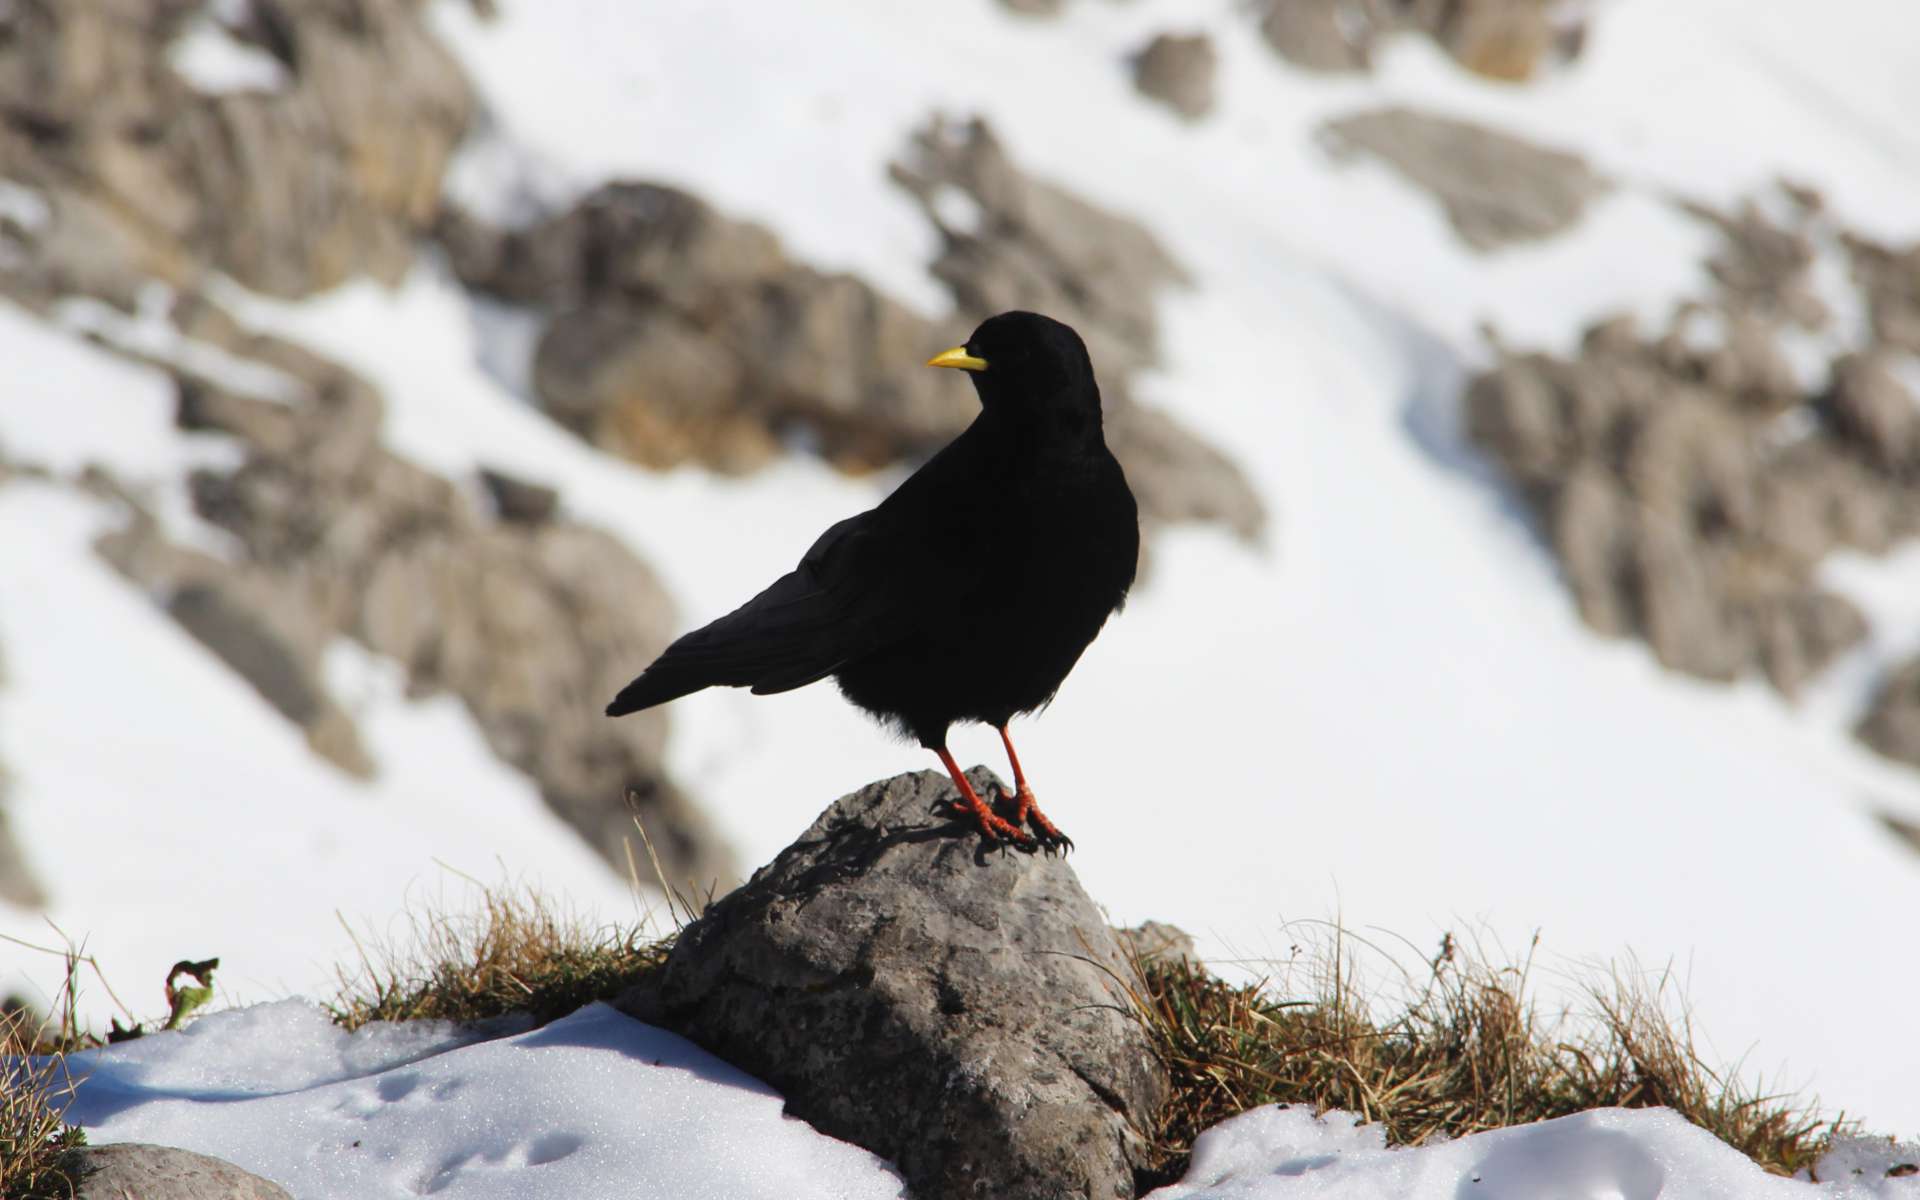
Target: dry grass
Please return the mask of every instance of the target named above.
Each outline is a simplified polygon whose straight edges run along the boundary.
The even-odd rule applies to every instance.
[[[593,928],[562,912],[543,896],[481,886],[478,910],[459,917],[433,911],[409,917],[410,932],[396,944],[362,945],[358,967],[340,972],[340,993],[328,1007],[336,1022],[352,1030],[370,1021],[429,1019],[475,1022],[512,1014],[528,1013],[537,1024],[551,1021],[595,1000],[612,1000],[665,960],[672,938],[649,933],[646,921],[627,928]]]
[[[61,1039],[28,1009],[14,1008],[0,1013],[0,1200],[45,1200],[71,1196],[76,1185],[63,1152],[85,1142],[82,1132],[61,1119],[74,1084],[68,1074]]]
[[[1194,1137],[1213,1124],[1261,1104],[1280,1103],[1350,1111],[1381,1125],[1389,1144],[1410,1145],[1605,1107],[1669,1106],[1771,1171],[1784,1174],[1812,1164],[1836,1135],[1851,1132],[1843,1121],[1825,1121],[1789,1097],[1768,1095],[1710,1067],[1695,1050],[1692,1029],[1668,979],[1618,973],[1590,991],[1591,1011],[1542,1019],[1528,993],[1528,966],[1498,967],[1460,950],[1449,935],[1418,986],[1384,1006],[1358,980],[1343,937],[1308,972],[1307,997],[1285,1000],[1265,983],[1229,984],[1179,959],[1143,963],[1146,992],[1135,999],[1174,1077],[1174,1099],[1152,1137],[1159,1160],[1142,1184],[1172,1182],[1184,1171]]]

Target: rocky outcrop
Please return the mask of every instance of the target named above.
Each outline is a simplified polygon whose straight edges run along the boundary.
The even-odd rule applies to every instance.
[[[1683,307],[1660,336],[1644,336],[1627,317],[1596,322],[1573,357],[1499,350],[1499,363],[1473,381],[1465,397],[1469,435],[1505,466],[1537,513],[1587,624],[1604,633],[1645,637],[1664,666],[1727,681],[1755,667],[1788,696],[1866,633],[1865,619],[1850,601],[1819,586],[1816,568],[1827,554],[1844,546],[1876,554],[1920,532],[1920,401],[1882,344],[1837,356],[1822,383],[1806,387],[1778,347],[1784,331],[1828,320],[1808,278],[1814,258],[1809,229],[1784,227],[1749,205],[1736,214],[1705,213],[1724,236],[1708,267],[1718,287],[1711,299]],[[1892,727],[1875,723],[1874,744],[1888,743]],[[1813,220],[1818,203],[1802,200],[1801,221]]]
[[[1903,249],[1884,246],[1864,237],[1848,236],[1843,240],[1850,257],[1854,277],[1866,299],[1874,335],[1882,345],[1920,355],[1920,242]]]
[[[1179,266],[1146,228],[1018,171],[987,123],[978,120],[962,123],[936,121],[916,134],[910,152],[892,167],[893,177],[916,198],[941,235],[942,248],[932,272],[951,289],[964,325],[1010,308],[1045,312],[1076,327],[1099,368],[1109,442],[1128,473],[1146,529],[1178,522],[1217,522],[1252,540],[1265,526],[1265,507],[1249,481],[1230,458],[1192,434],[1170,417],[1132,399],[1130,375],[1159,362],[1158,292],[1187,281]],[[964,196],[970,221],[956,224],[947,197]]]
[[[179,370],[182,425],[233,436],[245,452],[237,468],[200,470],[190,482],[199,515],[232,535],[241,555],[234,563],[173,545],[141,515],[100,543],[107,560],[165,601],[170,613],[307,733],[316,750],[357,775],[375,771],[347,717],[327,692],[320,656],[333,639],[345,636],[404,666],[412,694],[452,693],[462,699],[495,753],[536,781],[546,802],[622,870],[634,814],[643,821],[670,879],[704,885],[737,877],[716,835],[670,779],[662,762],[668,718],[657,712],[609,723],[600,710],[637,663],[651,660],[675,633],[676,615],[657,578],[613,536],[560,515],[557,498],[529,483],[496,475],[490,489],[498,516],[469,501],[462,487],[390,453],[378,443],[381,399],[361,378],[288,342],[247,334],[206,302],[188,302],[174,314],[189,336],[297,381],[297,400],[260,400]]]
[[[983,122],[925,130],[894,173],[942,232],[942,251],[932,270],[953,292],[960,312],[939,328],[855,277],[823,273],[788,259],[772,234],[673,188],[634,181],[604,185],[567,211],[518,230],[499,229],[456,209],[443,214],[436,232],[456,273],[469,286],[544,314],[531,374],[538,401],[555,418],[593,443],[660,469],[690,462],[728,473],[757,470],[800,441],[847,471],[923,460],[963,429],[978,409],[970,393],[922,366],[926,356],[984,317],[1015,307],[1045,312],[1076,326],[1101,366],[1111,439],[1151,525],[1193,521],[1219,522],[1250,538],[1261,530],[1265,513],[1256,492],[1229,459],[1166,416],[1131,402],[1126,377],[1158,358],[1157,291],[1184,278],[1173,260],[1143,228],[1018,172]],[[979,220],[963,229],[942,197],[962,194]]]
[[[1856,728],[1856,733],[1868,746],[1891,758],[1920,768],[1920,657],[1914,657],[1891,671],[1878,690],[1865,715]]]
[[[1214,101],[1214,81],[1217,68],[1217,56],[1210,38],[1204,34],[1180,35],[1162,32],[1148,42],[1132,59],[1135,86],[1142,94],[1165,104],[1187,120],[1197,120],[1211,111]]]
[[[674,1029],[779,1089],[793,1115],[894,1161],[916,1196],[932,1200],[988,1195],[1000,1198],[1131,1197],[1141,1140],[1170,1087],[1123,989],[1140,987],[1129,958],[1062,858],[986,851],[971,827],[933,813],[957,794],[944,774],[929,771],[878,782],[837,801],[776,860],[682,931],[664,969],[622,1003],[642,1019]],[[975,787],[991,788],[992,774],[976,768]]]
[[[82,1147],[69,1152],[61,1165],[68,1177],[78,1182],[73,1200],[249,1200],[291,1200],[290,1193],[278,1185],[221,1159],[173,1147],[135,1143],[119,1143]]]
[[[1552,0],[1264,0],[1256,6],[1262,35],[1277,53],[1299,66],[1321,71],[1356,71],[1370,69],[1374,51],[1382,39],[1399,31],[1428,35],[1465,68],[1494,79],[1515,82],[1529,80],[1551,63],[1576,57],[1584,44],[1584,15]]]
[[[5,290],[33,300],[80,292],[125,304],[148,278],[188,287],[212,269],[263,292],[296,297],[359,274],[396,280],[412,260],[414,236],[436,215],[444,166],[471,118],[472,100],[455,62],[424,27],[420,0],[265,0],[207,8],[190,0],[23,0],[0,11],[0,176],[37,192],[44,218],[31,233],[31,254],[14,255]],[[226,38],[269,57],[280,66],[283,86],[206,93],[175,67],[166,47],[194,22],[212,23],[207,36]]]
[[[970,399],[919,367],[933,334],[922,319],[853,277],[822,273],[788,260],[773,235],[757,225],[725,218],[699,199],[676,189],[644,183],[615,183],[597,189],[570,210],[520,231],[493,230],[465,213],[449,212],[439,230],[456,273],[471,287],[551,313],[535,354],[532,382],[543,408],[583,437],[645,465],[663,468],[691,462],[734,473],[756,470],[784,451],[783,440],[799,432],[843,468],[860,470],[931,452],[969,420]]]
[[[1572,228],[1607,185],[1578,155],[1545,147],[1475,123],[1392,106],[1336,118],[1324,128],[1337,147],[1373,154],[1440,202],[1457,234],[1473,249],[1485,252],[1512,244],[1548,238]]]

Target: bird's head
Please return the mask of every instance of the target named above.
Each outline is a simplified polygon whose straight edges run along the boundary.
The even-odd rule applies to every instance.
[[[1099,428],[1100,399],[1092,365],[1082,338],[1068,325],[1033,312],[1009,311],[983,321],[964,345],[944,351],[927,362],[929,366],[955,368],[968,371],[985,410],[1019,422],[1049,420]]]

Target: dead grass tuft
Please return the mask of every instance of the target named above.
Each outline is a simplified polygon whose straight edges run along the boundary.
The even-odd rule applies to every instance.
[[[15,1007],[0,1013],[0,1200],[51,1200],[55,1197],[70,1197],[76,1185],[64,1152],[85,1142],[83,1133],[62,1119],[73,1086],[59,1042],[29,1008]]]
[[[411,933],[397,944],[362,945],[358,968],[340,971],[340,992],[328,1008],[336,1022],[351,1030],[371,1021],[438,1019],[470,1023],[523,1012],[542,1025],[595,1000],[612,1000],[664,961],[672,939],[649,933],[645,921],[629,928],[591,928],[536,893],[516,893],[482,885],[478,910],[456,916],[434,911],[410,916]]]
[[[1309,966],[1307,996],[1285,999],[1264,981],[1232,985],[1182,959],[1143,962],[1146,992],[1135,1001],[1174,1076],[1174,1099],[1151,1138],[1157,1161],[1141,1182],[1153,1187],[1181,1176],[1198,1133],[1229,1117],[1264,1104],[1306,1104],[1318,1112],[1340,1108],[1382,1125],[1388,1143],[1407,1146],[1604,1107],[1670,1107],[1771,1171],[1785,1175],[1812,1164],[1836,1136],[1852,1132],[1846,1121],[1826,1121],[1792,1097],[1768,1094],[1712,1069],[1696,1052],[1692,1029],[1670,978],[1619,972],[1590,990],[1591,1011],[1541,1018],[1528,992],[1528,964],[1495,967],[1480,955],[1463,953],[1449,934],[1420,984],[1395,1002],[1383,1003],[1360,985],[1344,936]]]

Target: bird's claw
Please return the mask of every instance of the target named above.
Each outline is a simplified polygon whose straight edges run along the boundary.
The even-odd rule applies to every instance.
[[[1008,793],[1004,787],[995,784],[995,809],[1011,805],[1013,812],[1011,824],[1015,826],[1023,824],[1031,828],[1033,845],[1044,852],[1050,857],[1057,852],[1063,856],[1075,848],[1074,842],[1041,813],[1034,801],[1032,792],[1023,788],[1019,793]]]
[[[983,838],[992,843],[1008,842],[1018,849],[1030,853],[1040,848],[1040,842],[993,812],[975,809],[965,801],[944,801],[945,809],[948,815],[963,819],[973,819]]]

